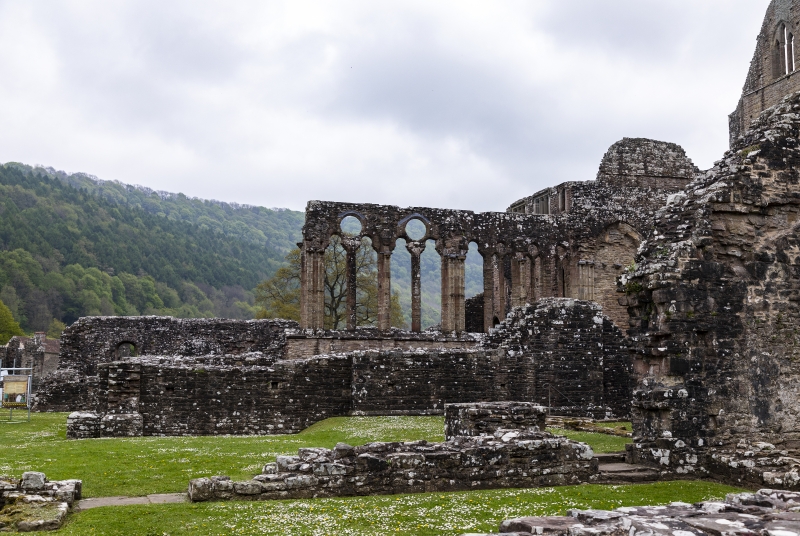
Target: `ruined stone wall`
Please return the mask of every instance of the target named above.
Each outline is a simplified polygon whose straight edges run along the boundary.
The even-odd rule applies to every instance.
[[[469,333],[482,333],[484,330],[484,299],[483,292],[465,300],[465,331]]]
[[[466,436],[473,437],[485,435],[493,435],[500,429],[532,431],[543,431],[546,426],[547,408],[535,404],[523,402],[482,402],[484,403],[445,404],[445,438],[449,440],[459,436]]]
[[[513,400],[531,400],[534,392],[533,358],[523,355],[499,355],[481,350],[465,351],[429,350],[414,352],[357,352],[353,354],[353,413],[367,415],[408,414],[442,414],[445,403]]]
[[[527,394],[504,399],[532,401],[545,406],[586,413],[596,416],[615,415],[619,417],[628,415],[631,386],[631,363],[623,334],[595,303],[570,299],[548,298],[529,306],[513,310],[506,321],[487,336],[486,347],[494,349],[501,355],[528,363],[527,375],[530,379]]]
[[[467,349],[479,347],[482,337],[463,333],[457,335],[431,331],[416,333],[395,329],[385,333],[371,328],[359,328],[354,331],[342,331],[320,330],[316,331],[300,330],[287,330],[286,335],[286,348],[283,358],[288,359],[302,359],[318,355],[340,354],[357,351],[402,349],[408,351],[416,349]]]
[[[744,86],[742,96],[735,111],[729,117],[731,147],[739,143],[739,138],[744,135],[750,124],[754,120],[766,109],[776,105],[786,96],[800,90],[800,78],[796,69],[800,69],[800,60],[797,56],[800,52],[800,11],[795,0],[772,0],[768,6]],[[798,36],[793,47],[791,41],[792,36]],[[787,38],[790,44],[787,48]]]
[[[60,347],[59,340],[47,339],[46,334],[42,332],[37,332],[34,337],[24,337],[16,336],[11,338],[5,347],[0,347],[0,358],[4,367],[30,368],[32,376],[32,387],[34,394],[38,389],[38,385],[43,378],[53,373],[58,368]]]
[[[642,378],[634,394],[633,411],[635,456],[665,465],[683,463],[690,457],[693,471],[713,470],[712,458],[728,450],[733,458],[740,442],[761,442],[780,452],[798,453],[800,445],[800,423],[796,385],[800,377],[800,240],[800,149],[800,94],[793,94],[762,115],[724,158],[659,212],[655,237],[642,246],[635,273],[624,281],[636,354],[635,368]]]
[[[498,430],[495,436],[475,437],[458,437],[443,443],[420,441],[400,443],[370,443],[356,448],[339,442],[334,449],[318,448],[301,448],[296,456],[278,456],[276,462],[267,464],[261,474],[248,481],[234,482],[224,476],[196,479],[189,482],[189,497],[192,502],[215,500],[258,500],[377,495],[503,488],[525,488],[591,482],[597,478],[598,464],[589,446],[546,433],[514,430]]]
[[[296,433],[327,417],[347,415],[351,406],[351,359],[347,357],[325,357],[302,360],[282,361],[256,352],[237,356],[175,357],[171,358],[144,356],[100,365],[100,380],[104,394],[94,413],[75,414],[73,426],[69,427],[68,436],[73,438],[130,435],[154,436],[245,434],[252,435]],[[138,433],[127,431],[134,423],[117,421],[126,415],[136,415],[141,428]]]
[[[241,354],[249,352],[279,353],[284,351],[285,343],[284,330],[298,327],[294,321],[274,320],[185,319],[148,316],[144,317],[83,317],[63,331],[61,342],[60,369],[73,369],[90,376],[96,374],[97,365],[126,357],[122,352],[126,344],[132,344],[136,355],[173,355],[194,356],[212,354]]]
[[[368,238],[378,255],[379,318],[378,328],[385,331],[391,328],[380,311],[388,310],[391,280],[389,261],[399,239],[404,241],[412,256],[412,273],[419,267],[419,255],[428,240],[433,240],[442,262],[442,332],[460,332],[466,330],[466,306],[464,296],[464,263],[470,241],[476,243],[484,265],[483,332],[505,317],[510,308],[530,303],[539,298],[557,296],[600,301],[614,320],[624,322],[626,313],[612,296],[616,287],[614,279],[632,260],[632,255],[643,235],[651,229],[653,212],[664,203],[668,195],[680,190],[699,171],[678,145],[653,140],[625,138],[611,147],[602,162],[596,181],[565,183],[516,202],[504,213],[480,213],[447,209],[314,201],[308,203],[303,231],[301,324],[306,328],[321,329],[324,316],[324,294],[321,263],[333,235],[343,236],[342,221],[350,216],[360,221],[361,229],[357,236],[345,238],[344,243],[360,244],[361,238]],[[416,220],[425,226],[425,236],[412,239],[406,231],[408,223]],[[412,277],[412,296],[418,295],[418,278]],[[419,311],[419,303],[412,300],[412,319]]]

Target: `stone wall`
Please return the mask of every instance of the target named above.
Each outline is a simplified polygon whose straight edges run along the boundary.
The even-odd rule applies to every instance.
[[[353,392],[352,413],[357,415],[426,414],[441,414],[446,403],[510,400],[531,400],[533,396],[533,357],[524,355],[499,355],[482,350],[464,351],[447,351],[429,350],[416,352],[357,352],[352,354],[353,366]]]
[[[531,431],[543,431],[546,426],[547,409],[541,406],[530,403],[520,402],[485,402],[483,403],[451,404],[445,405],[445,436],[447,440],[460,436],[467,436],[472,437],[486,435],[493,435],[499,429],[509,429]]]
[[[266,465],[262,474],[249,481],[235,482],[224,476],[191,480],[189,484],[189,496],[191,501],[226,500],[260,500],[396,494],[502,488],[523,488],[583,483],[597,479],[598,467],[591,448],[587,445],[545,433],[514,430],[498,430],[494,436],[474,437],[459,437],[443,443],[420,441],[401,443],[371,443],[356,447],[340,443],[332,450],[323,448],[301,448],[296,456],[278,456],[277,461]]]
[[[76,438],[135,435],[193,435],[297,433],[314,423],[332,416],[348,415],[351,405],[351,358],[330,356],[288,361],[282,361],[256,352],[237,356],[177,357],[170,358],[146,356],[100,365],[100,376],[106,395],[94,412],[72,414],[68,422],[68,437]],[[134,433],[137,417],[141,427],[139,434]]]
[[[615,415],[619,417],[628,415],[632,383],[630,355],[623,334],[595,303],[570,299],[548,298],[526,307],[514,309],[507,319],[488,335],[485,346],[517,360],[529,360],[530,370],[526,371],[526,392],[504,399],[531,401],[554,408],[564,408],[564,413],[577,415],[584,414],[600,418]]]
[[[38,332],[32,337],[26,337],[16,336],[11,338],[5,347],[0,347],[0,364],[7,368],[15,367],[32,369],[32,389],[35,394],[43,378],[50,375],[58,368],[59,362],[60,345],[58,340],[48,339],[44,332]]]
[[[800,90],[800,77],[795,67],[800,68],[800,60],[796,57],[800,52],[800,48],[793,42],[789,47],[789,58],[786,58],[786,36],[800,35],[800,8],[795,0],[772,0],[767,8],[761,29],[757,38],[756,49],[748,71],[741,98],[736,109],[729,117],[731,147],[738,144],[740,139],[749,128],[752,121],[756,120],[763,111],[778,104],[786,96]]]
[[[215,354],[242,354],[250,352],[261,352],[269,355],[283,352],[285,347],[285,330],[298,327],[295,322],[282,320],[179,319],[171,317],[86,317],[78,320],[63,332],[61,342],[60,368],[76,370],[90,376],[96,374],[98,364],[111,362],[130,355],[170,355],[193,356]]]
[[[50,391],[49,408],[63,408],[68,396],[82,396],[81,413],[70,418],[68,435],[76,438],[121,435],[256,434],[295,433],[320,420],[340,415],[406,415],[441,414],[446,403],[509,401],[552,403],[557,414],[625,417],[629,411],[629,358],[618,330],[595,303],[551,298],[525,308],[515,309],[477,349],[433,349],[365,351],[291,360],[257,352],[235,355],[133,357],[94,366],[98,374],[89,378],[67,368],[63,373],[73,375],[68,385]],[[463,341],[475,344],[484,338],[465,337]]]
[[[480,333],[484,332],[484,300],[483,293],[478,294],[465,300],[465,331],[471,333]]]
[[[456,334],[449,334],[433,331],[417,333],[396,329],[387,332],[369,328],[359,328],[353,331],[311,330],[286,330],[286,349],[282,356],[286,359],[302,359],[314,356],[336,354],[358,351],[376,350],[380,351],[398,349],[409,351],[422,348],[427,349],[467,349],[479,347],[483,337],[466,333]]]
[[[796,386],[800,378],[800,241],[800,152],[797,141],[800,137],[800,94],[793,94],[763,114],[712,169],[677,195],[658,213],[655,237],[642,245],[635,272],[624,278],[636,357],[634,366],[641,379],[636,389],[632,408],[636,457],[673,470],[691,460],[691,471],[720,471],[712,456],[724,455],[735,469],[737,444],[759,442],[795,457],[800,451],[800,420],[796,409],[800,403]],[[674,449],[664,445],[675,439]]]

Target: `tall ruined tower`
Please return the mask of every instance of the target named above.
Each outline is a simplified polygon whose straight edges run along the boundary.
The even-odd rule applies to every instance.
[[[772,0],[769,6],[757,40],[757,44],[744,87],[742,96],[736,109],[729,117],[730,139],[730,147],[734,146],[737,139],[745,133],[751,121],[757,118],[761,112],[779,103],[785,96],[800,90],[800,58],[796,57],[800,43],[795,44],[795,35],[800,39],[800,8],[795,0]]]

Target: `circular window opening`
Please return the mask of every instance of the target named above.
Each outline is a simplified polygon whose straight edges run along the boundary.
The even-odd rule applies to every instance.
[[[407,235],[410,239],[415,241],[420,240],[426,236],[427,230],[426,225],[420,220],[415,218],[408,221],[405,226],[405,231]]]
[[[351,236],[356,236],[360,234],[362,230],[362,225],[360,221],[357,217],[353,216],[348,216],[343,218],[340,224],[340,228],[342,232],[346,235]]]

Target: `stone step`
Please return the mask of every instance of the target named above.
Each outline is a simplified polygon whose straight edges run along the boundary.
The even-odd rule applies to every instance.
[[[620,452],[604,453],[597,453],[593,456],[600,464],[617,463],[617,462],[624,463],[626,454],[624,450]]]
[[[624,463],[601,463],[599,466],[599,483],[629,483],[655,481],[659,479],[660,475],[658,471],[645,466],[635,465]]]

